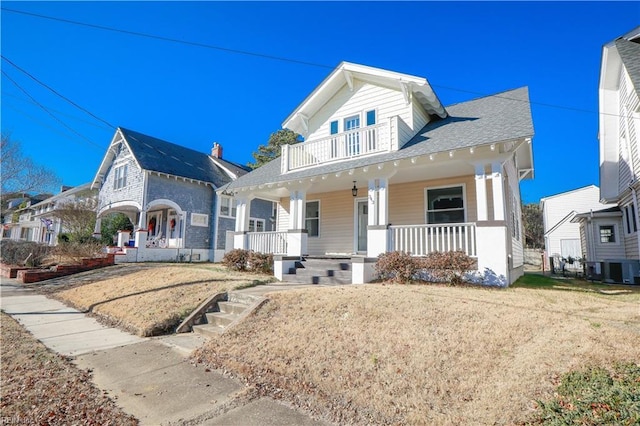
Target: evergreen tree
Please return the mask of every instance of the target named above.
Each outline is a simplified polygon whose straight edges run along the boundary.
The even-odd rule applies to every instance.
[[[294,144],[302,141],[302,137],[298,134],[288,129],[281,129],[271,134],[266,145],[260,145],[257,150],[252,154],[255,160],[253,163],[247,163],[250,168],[255,169],[267,163],[281,155],[281,145]]]

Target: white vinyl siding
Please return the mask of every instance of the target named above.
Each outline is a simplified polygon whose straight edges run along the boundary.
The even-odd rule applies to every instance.
[[[412,122],[410,106],[405,103],[404,98],[400,90],[394,90],[354,80],[354,90],[351,91],[346,83],[320,110],[309,119],[309,133],[304,140],[311,140],[324,138],[330,136],[331,121],[338,120],[340,125],[339,133],[344,132],[342,119],[356,114],[361,116],[361,123],[366,123],[366,112],[375,109],[377,114],[377,123],[387,122],[390,117],[399,116],[406,122]]]
[[[634,114],[640,107],[640,100],[624,67],[620,70],[619,102],[618,133],[618,161],[619,185],[618,190],[620,194],[625,191],[629,183],[640,176],[640,159],[638,151],[638,147],[637,120],[634,119]]]
[[[612,206],[599,203],[600,193],[598,187],[592,185],[587,187],[578,189],[546,198],[543,198],[543,219],[546,245],[545,250],[548,256],[561,255],[561,240],[574,239],[580,238],[580,225],[577,223],[572,223],[571,220],[575,214],[601,210]],[[586,255],[586,251],[582,254]]]
[[[510,159],[505,165],[504,170],[506,179],[504,187],[504,196],[505,198],[507,226],[511,238],[510,253],[512,257],[512,267],[517,268],[524,265],[524,239],[523,235],[521,201],[518,174],[515,165],[514,159]]]
[[[411,124],[414,130],[414,133],[420,130],[430,121],[428,116],[424,110],[422,106],[414,97],[412,100],[412,115],[413,119]]]

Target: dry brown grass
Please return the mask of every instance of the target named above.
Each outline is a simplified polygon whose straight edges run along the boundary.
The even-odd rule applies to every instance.
[[[619,296],[527,289],[492,290],[479,288],[457,288],[433,286],[400,286],[364,285],[273,293],[266,305],[246,321],[198,351],[195,359],[240,375],[265,393],[289,400],[341,424],[515,424],[531,419],[537,400],[549,398],[560,374],[587,365],[609,365],[617,360],[637,361],[640,357],[640,293]]]
[[[51,352],[9,316],[3,313],[0,316],[0,342],[2,361],[0,369],[2,378],[0,405],[0,424],[76,425],[137,425],[138,421],[118,408],[114,402],[91,384],[90,377],[87,372],[79,370],[63,357]]]
[[[255,281],[267,281],[271,279],[267,276],[233,272],[218,266],[178,265],[156,265],[121,276],[79,286],[53,293],[52,296],[81,310],[92,312],[114,325],[143,336],[157,335],[172,331],[177,325],[203,301],[216,293],[248,285]]]

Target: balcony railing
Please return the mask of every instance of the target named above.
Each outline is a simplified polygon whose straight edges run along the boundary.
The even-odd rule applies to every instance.
[[[476,227],[474,223],[451,223],[453,224],[433,225],[409,225],[391,226],[389,229],[390,249],[393,251],[402,251],[410,253],[415,256],[423,256],[435,251],[445,252],[454,251],[463,251],[469,256],[473,257],[477,256],[476,249]]]
[[[381,123],[374,125],[334,135],[323,139],[314,140],[292,145],[284,145],[282,150],[283,172],[336,161],[389,151],[391,146],[390,140],[389,123]]]
[[[287,232],[274,232],[251,232],[247,234],[247,248],[256,252],[278,254],[287,254]]]

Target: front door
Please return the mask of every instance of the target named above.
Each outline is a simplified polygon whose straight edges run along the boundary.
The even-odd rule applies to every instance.
[[[356,252],[367,252],[367,238],[368,216],[368,203],[366,199],[356,200],[355,228]]]

